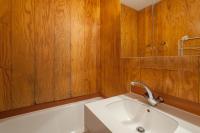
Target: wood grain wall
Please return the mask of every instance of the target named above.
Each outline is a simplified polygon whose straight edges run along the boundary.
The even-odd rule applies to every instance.
[[[155,14],[154,18],[155,22],[155,32],[152,32],[152,8],[148,7],[138,12],[138,51],[140,51],[138,54],[144,58],[121,59],[121,74],[122,88],[128,89],[127,87],[131,80],[140,80],[146,83],[157,92],[164,96],[168,96],[175,97],[179,99],[188,101],[192,103],[199,104],[200,102],[200,95],[199,97],[200,88],[199,57],[195,56],[177,57],[144,57],[147,56],[178,56],[178,41],[181,37],[185,35],[194,36],[200,36],[200,29],[199,31],[200,24],[200,17],[198,13],[199,12],[198,8],[200,4],[200,0],[163,0],[155,5]],[[200,46],[200,41],[187,42],[186,46]],[[194,54],[199,53],[195,51],[184,51],[188,54]],[[163,46],[163,41],[165,43]]]
[[[10,83],[11,77],[11,50],[11,39],[10,41],[11,35],[11,14],[11,2],[8,0],[0,0],[0,56],[1,54],[0,59],[0,110],[7,110],[11,109],[11,81]]]
[[[155,48],[153,40],[153,33],[152,16],[152,8],[150,7],[148,7],[140,11],[138,11],[138,29],[137,27],[138,31],[137,30],[138,34],[138,53],[139,57],[150,56],[152,56],[155,52]]]
[[[120,65],[119,61],[120,57],[120,15],[121,7],[120,0],[101,0],[100,8],[101,12],[101,42],[100,51],[101,71],[101,91],[102,95],[107,96],[112,96],[121,93],[121,87],[119,86],[120,82],[120,78],[119,73],[120,69]]]
[[[174,57],[146,57],[124,58],[120,58],[119,53],[120,47],[120,43],[114,42],[113,36],[118,36],[118,32],[114,32],[116,29],[112,27],[115,23],[115,27],[121,25],[116,23],[117,19],[119,22],[119,17],[117,13],[111,11],[111,5],[104,6],[102,5],[106,3],[101,3],[101,14],[105,15],[101,16],[101,92],[103,96],[108,97],[121,94],[126,93],[130,86],[130,82],[134,80],[142,81],[149,85],[157,95],[158,94],[165,98],[165,103],[172,105],[193,113],[200,115],[200,106],[199,108],[200,100],[200,64],[200,60],[198,56]],[[149,32],[141,31],[143,32],[138,32],[138,39],[143,40],[143,43],[140,41],[139,45],[145,43],[145,46],[147,46],[144,51],[140,51],[140,54],[147,56],[154,55],[155,51],[155,46],[153,46],[153,36],[151,30],[152,25],[149,22],[151,21],[152,17],[150,12],[152,8],[147,8],[140,12],[138,16],[138,23],[140,23],[140,27],[144,29],[148,29]],[[144,46],[140,45],[142,46],[137,48],[140,49]],[[113,17],[107,17],[108,14]],[[151,49],[154,49],[153,53]],[[113,5],[115,4],[109,3]]]
[[[200,100],[200,64],[200,60],[198,56],[174,57],[146,57],[124,58],[119,58],[118,54],[112,56],[112,58],[117,60],[109,60],[111,56],[102,57],[101,62],[110,61],[110,65],[103,64],[102,70],[105,69],[102,76],[102,80],[108,80],[106,81],[102,82],[102,94],[107,97],[115,95],[118,95],[122,93],[126,93],[130,86],[130,82],[134,80],[138,80],[144,82],[150,86],[156,94],[160,95],[165,98],[165,103],[172,105],[193,113],[200,115],[200,106],[199,108]],[[149,7],[138,13],[138,42],[139,40],[138,47],[140,51],[141,56],[154,56],[160,54],[158,48],[162,40],[154,45],[153,40],[153,36],[156,40],[158,32],[154,35],[152,33],[152,24],[150,23],[152,18],[151,13],[151,8]],[[114,49],[110,48],[112,44],[107,43],[106,48],[103,48],[103,42],[101,48],[106,51],[107,54],[112,53]],[[110,33],[110,38],[114,30],[110,29],[107,30],[103,29],[101,34],[106,31],[106,33]],[[111,65],[114,61],[116,67],[120,63],[119,69],[112,70],[109,68],[116,68]],[[120,83],[116,83],[119,85],[115,86],[116,82],[116,78],[120,77]],[[169,4],[168,7],[173,6],[173,4]],[[117,47],[119,48],[114,50],[118,51],[121,48]],[[111,76],[105,74],[105,73],[112,74]],[[104,41],[105,37],[100,39]],[[188,1],[187,5],[192,1]],[[117,46],[121,45],[118,42]],[[174,11],[174,17],[176,16]],[[166,22],[163,19],[162,22]],[[162,32],[166,32],[163,29]],[[171,45],[177,45],[172,43]],[[103,84],[106,82],[108,84]],[[117,17],[117,14],[114,15]],[[112,79],[108,78],[112,77]],[[111,87],[109,86],[114,85]]]
[[[135,10],[122,4],[121,5],[121,13],[120,17],[121,25],[121,54],[120,52],[121,57],[138,57],[138,28],[137,30],[138,24],[138,12]]]
[[[154,43],[150,43],[152,42],[152,35],[148,33],[153,33],[151,30],[152,28],[152,21],[149,20],[152,18],[151,13],[152,15],[151,7],[146,8],[141,11],[139,11],[138,24],[138,40],[139,50],[141,53],[141,57],[148,56],[177,56],[178,54],[178,40],[180,40],[182,36],[188,35],[192,37],[196,36],[200,36],[200,22],[199,24],[200,18],[199,11],[200,1],[198,0],[162,0],[162,1],[156,4],[154,9],[155,31],[153,37]],[[184,52],[188,55],[200,55],[200,51],[198,50],[187,50]],[[188,42],[187,46],[200,46],[200,40],[195,40],[197,41]]]
[[[120,1],[118,0],[63,0],[45,0],[41,1],[37,0],[0,0],[0,95],[0,111],[9,110],[42,103],[65,99],[73,97],[97,93],[101,88],[101,93],[107,97],[116,95],[127,92],[128,84],[133,80],[142,80],[152,87],[154,91],[159,93],[166,97],[171,96],[165,102],[172,101],[175,106],[180,105],[185,109],[199,107],[200,101],[200,73],[200,57],[157,57],[120,59]],[[147,47],[152,46],[147,42],[151,42],[152,36],[143,31],[139,35],[146,35],[144,40]],[[150,16],[148,16],[137,20],[144,22],[142,27],[145,28],[149,27]],[[147,55],[152,55],[150,50],[146,49],[142,54]],[[180,103],[176,103],[176,98],[184,101]],[[144,14],[149,14],[147,8]]]
[[[100,0],[28,0],[0,0],[0,111],[2,111],[24,107],[47,102],[51,102],[85,95],[94,94],[99,91],[97,80],[99,72],[100,38]]]
[[[199,59],[200,57],[196,56],[187,56],[183,57],[151,57],[133,58],[121,59],[121,76],[123,80],[121,80],[122,84],[122,89],[123,87],[125,92],[127,90],[131,87],[129,85],[131,81],[136,80],[141,81],[147,84],[152,90],[165,98],[165,102],[175,106],[200,115],[200,105],[199,107],[200,101],[200,68]]]

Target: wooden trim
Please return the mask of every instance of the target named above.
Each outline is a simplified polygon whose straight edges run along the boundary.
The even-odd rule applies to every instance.
[[[27,107],[25,107],[17,109],[6,111],[0,112],[0,119],[6,118],[9,117],[18,115],[28,113],[35,111],[44,109],[53,107],[57,106],[71,103],[80,101],[92,98],[99,97],[103,97],[98,93],[96,94],[94,94],[82,96],[71,98],[64,100],[57,101],[53,102],[44,103],[40,104]]]

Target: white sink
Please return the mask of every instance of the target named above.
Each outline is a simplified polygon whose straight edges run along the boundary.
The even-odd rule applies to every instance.
[[[137,100],[128,100],[124,99],[126,100],[122,100],[111,103],[107,105],[106,106],[106,107],[109,111],[111,116],[116,120],[118,121],[126,127],[130,129],[134,132],[138,132],[137,130],[140,126],[140,129],[145,130],[145,133],[174,133],[178,126],[178,122],[175,120],[167,116],[162,113],[155,110],[147,106],[146,105],[136,101]]]
[[[121,96],[117,96],[102,100],[92,103],[86,104],[86,106],[95,116],[97,118],[105,125],[107,129],[113,133],[139,133],[138,128],[145,130],[145,132],[143,133],[200,133],[200,127],[188,122],[184,120],[169,114],[163,111],[146,104],[136,99],[129,97],[125,95],[119,95]]]

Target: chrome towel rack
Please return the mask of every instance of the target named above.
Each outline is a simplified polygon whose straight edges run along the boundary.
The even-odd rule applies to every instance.
[[[187,35],[185,36],[184,36],[179,40],[178,45],[178,56],[184,56],[184,52],[185,48],[187,50],[200,50],[200,47],[184,47],[184,45],[186,41],[200,39],[200,36],[194,37],[190,37]]]

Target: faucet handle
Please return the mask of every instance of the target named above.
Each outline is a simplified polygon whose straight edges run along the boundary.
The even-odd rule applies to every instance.
[[[163,97],[159,96],[156,98],[156,102],[157,101],[160,103],[164,103],[164,101]]]

